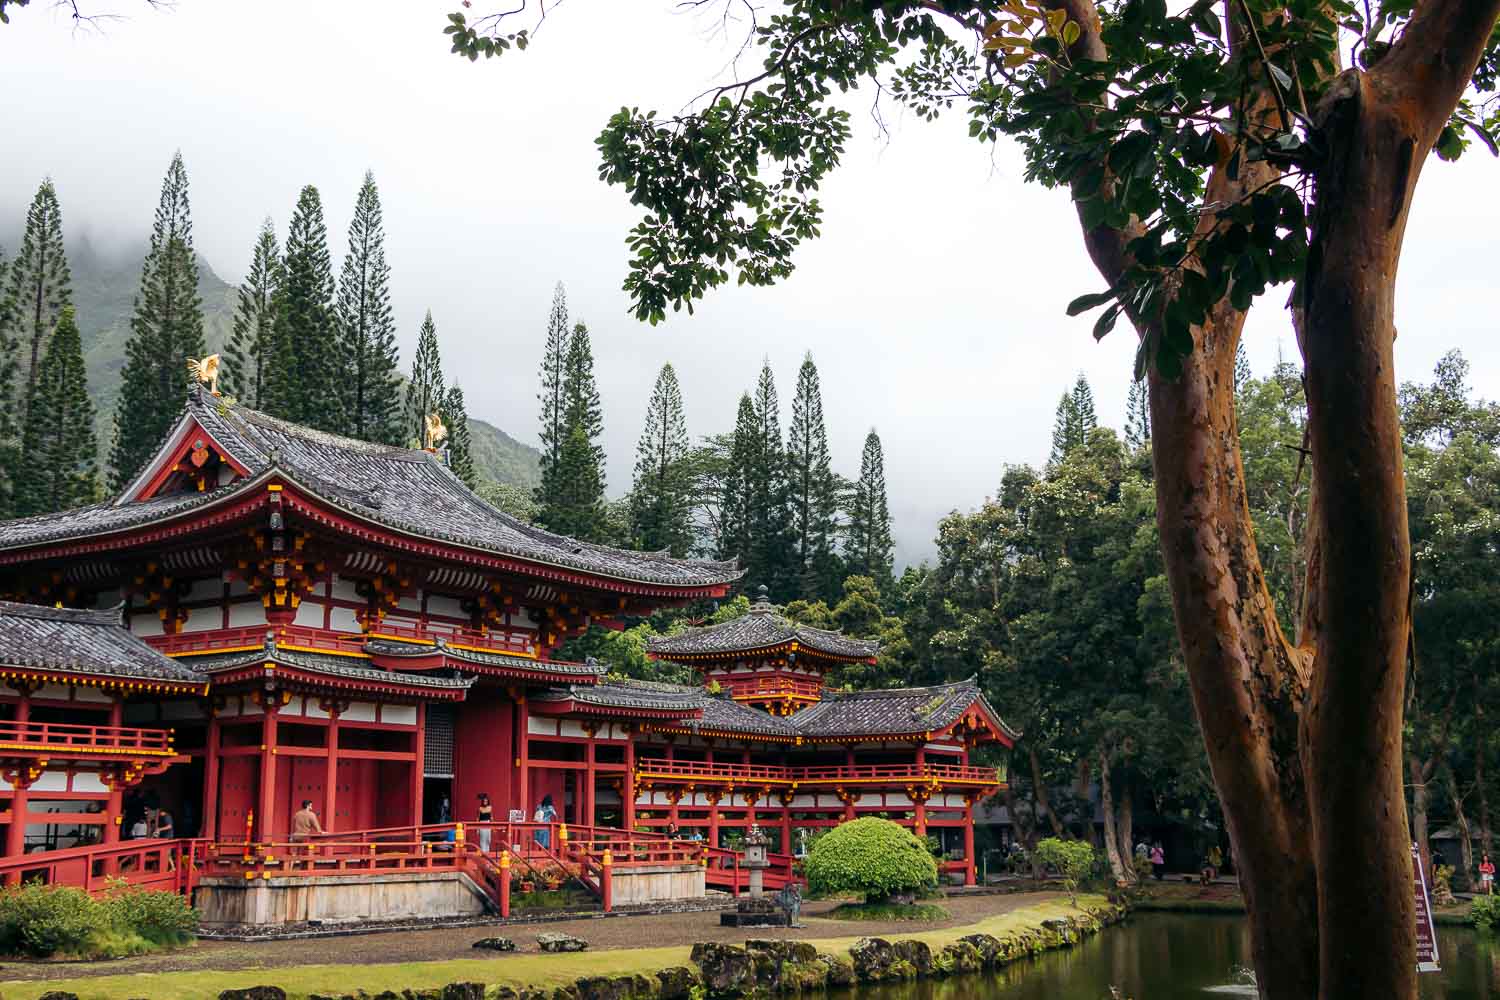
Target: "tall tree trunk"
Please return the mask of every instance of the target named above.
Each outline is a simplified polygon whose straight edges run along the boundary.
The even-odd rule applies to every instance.
[[[1479,676],[1477,672],[1472,676],[1473,688],[1473,703],[1475,720],[1474,735],[1475,744],[1473,750],[1475,766],[1475,787],[1477,791],[1482,852],[1493,856],[1492,836],[1486,789],[1484,764],[1486,755],[1487,730],[1483,721],[1484,712],[1480,692]]]
[[[1132,783],[1128,780],[1124,782],[1119,801],[1117,826],[1119,851],[1122,859],[1126,880],[1132,883],[1138,881],[1133,862],[1134,855],[1133,840],[1133,800]]]
[[[1455,878],[1455,886],[1468,890],[1473,888],[1475,869],[1471,831],[1456,778],[1451,767],[1445,764],[1443,768],[1444,783],[1454,811],[1455,823],[1460,841],[1460,865]]]
[[[1098,778],[1100,789],[1104,848],[1111,872],[1117,885],[1123,883],[1126,879],[1118,845],[1110,771],[1110,762],[1108,752],[1101,751],[1099,755],[1100,768]]]
[[[1038,811],[1046,816],[1055,837],[1062,838],[1066,837],[1066,831],[1051,806],[1047,787],[1043,777],[1039,758],[1034,748],[1028,748],[1028,754],[1033,783],[1033,791]]]

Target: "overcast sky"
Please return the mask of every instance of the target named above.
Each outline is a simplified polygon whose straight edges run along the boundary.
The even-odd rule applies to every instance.
[[[693,436],[731,429],[737,401],[767,357],[776,374],[787,424],[797,368],[806,350],[818,361],[835,467],[854,476],[868,428],[881,432],[901,563],[928,555],[938,519],[951,509],[972,509],[997,487],[1003,464],[1044,460],[1057,398],[1081,370],[1092,381],[1102,422],[1120,426],[1134,345],[1123,326],[1099,345],[1089,335],[1092,318],[1067,319],[1065,303],[1099,287],[1065,196],[1024,184],[1017,150],[969,141],[961,115],[928,124],[892,112],[888,137],[876,132],[860,99],[846,161],[821,194],[828,213],[823,237],[801,249],[793,278],[771,289],[726,289],[653,329],[628,316],[623,238],[638,216],[621,191],[598,181],[594,140],[610,114],[625,105],[674,111],[722,75],[740,36],[724,37],[715,18],[676,11],[670,0],[573,0],[551,14],[528,51],[473,65],[450,54],[441,29],[455,0],[183,0],[161,13],[136,0],[89,0],[129,16],[81,33],[41,0],[0,28],[0,214],[13,229],[43,175],[55,178],[67,230],[104,239],[148,235],[162,174],[175,148],[182,150],[190,176],[197,248],[226,281],[242,278],[260,220],[269,213],[282,235],[301,185],[315,183],[323,195],[336,262],[363,171],[374,170],[383,200],[395,312],[407,361],[424,309],[433,310],[448,372],[464,386],[470,412],[534,443],[536,371],[552,286],[564,281],[572,314],[590,324],[604,408],[611,494],[627,488],[648,393],[662,362],[678,368]],[[1482,395],[1500,396],[1495,233],[1500,231],[1500,166],[1480,149],[1457,164],[1426,165],[1408,230],[1397,304],[1399,377],[1423,378],[1446,349],[1463,349]],[[1257,306],[1246,342],[1257,374],[1294,349],[1278,291]]]

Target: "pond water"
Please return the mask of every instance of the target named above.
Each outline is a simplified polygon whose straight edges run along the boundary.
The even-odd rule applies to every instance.
[[[1257,996],[1252,981],[1243,971],[1250,964],[1247,928],[1243,918],[1205,915],[1143,914],[1093,937],[1077,947],[1011,965],[990,975],[946,981],[926,981],[902,987],[860,989],[859,1000],[1108,1000],[1110,985],[1119,986],[1122,996],[1134,1000],[1226,1000]],[[1420,976],[1422,1000],[1500,1000],[1500,937],[1480,936],[1468,929],[1438,928],[1441,972]]]

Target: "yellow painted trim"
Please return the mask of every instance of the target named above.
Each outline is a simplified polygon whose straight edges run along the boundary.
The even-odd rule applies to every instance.
[[[171,652],[166,654],[171,659],[203,655],[213,655],[237,652],[259,651],[264,648],[263,644],[225,647],[197,650],[192,650]]]
[[[132,748],[65,747],[54,744],[0,743],[0,751],[10,751],[31,750],[44,752],[55,758],[65,758],[74,754],[101,754],[134,757],[148,756],[157,757],[166,757],[177,756],[176,751],[171,749],[163,750],[152,750]]]
[[[369,659],[371,655],[366,653],[324,649],[317,647],[294,645],[278,644],[277,648],[283,650],[312,653],[316,654],[341,656],[355,658]]]

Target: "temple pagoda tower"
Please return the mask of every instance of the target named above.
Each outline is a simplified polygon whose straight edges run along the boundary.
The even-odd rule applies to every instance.
[[[797,624],[778,613],[769,601],[766,588],[762,585],[748,614],[730,621],[649,640],[648,650],[653,657],[688,664],[701,671],[706,687],[727,693],[734,701],[761,709],[773,715],[788,716],[821,700],[827,674],[837,666],[852,663],[874,663],[878,648],[876,641],[851,638],[838,632]]]

